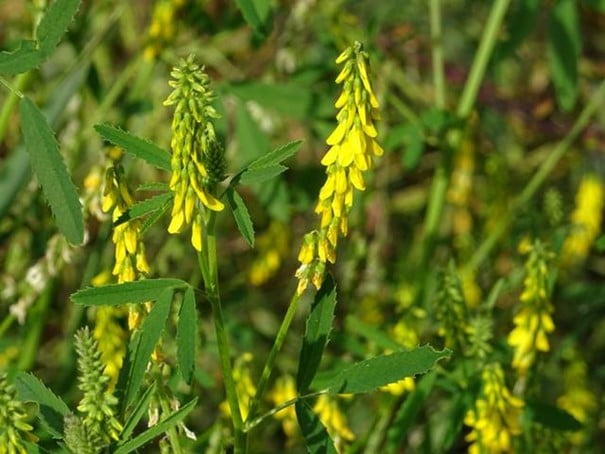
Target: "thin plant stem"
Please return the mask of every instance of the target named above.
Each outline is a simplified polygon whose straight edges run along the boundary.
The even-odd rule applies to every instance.
[[[439,109],[444,109],[446,104],[446,97],[444,71],[443,46],[441,11],[441,0],[430,0],[429,6],[430,12],[431,45],[432,49],[432,58],[433,80],[435,96],[435,106]]]
[[[265,364],[259,380],[256,393],[251,403],[247,421],[251,421],[254,417],[259,404],[263,397],[276,361],[277,356],[282,347],[293,319],[296,313],[300,296],[296,292],[290,302],[286,313],[279,329],[272,347]],[[253,426],[246,424],[246,431]]]
[[[240,408],[231,361],[231,355],[227,333],[225,328],[221,301],[218,282],[216,244],[216,213],[209,211],[207,219],[202,252],[198,254],[198,258],[207,295],[212,307],[212,313],[219,355],[223,376],[227,401],[229,406],[234,432],[234,449],[236,454],[247,452],[247,440]]]
[[[496,0],[493,5],[468,77],[456,111],[457,116],[464,119],[471,113],[473,107],[490,58],[496,43],[498,34],[511,0]],[[432,250],[445,203],[445,195],[447,190],[451,157],[449,151],[443,149],[440,163],[435,173],[431,188],[425,220],[425,225],[422,260],[424,268],[428,259],[432,254]],[[450,135],[448,149],[454,151],[459,147],[462,136],[462,130],[456,130]],[[438,33],[433,29],[432,34]]]
[[[500,221],[497,226],[479,247],[471,258],[467,267],[470,270],[475,270],[488,256],[497,243],[501,238],[514,218],[517,211],[521,208],[532,198],[559,161],[568,150],[587,125],[590,119],[605,102],[605,81],[602,81],[595,93],[590,99],[588,103],[580,114],[572,127],[566,135],[554,148],[521,192],[513,201],[511,207],[506,214]]]
[[[31,71],[18,75],[13,86],[7,85],[3,79],[2,83],[9,89],[10,93],[4,103],[0,112],[0,142],[2,142],[5,136],[12,113],[20,98],[23,97],[22,92],[28,85],[32,78],[32,72]]]

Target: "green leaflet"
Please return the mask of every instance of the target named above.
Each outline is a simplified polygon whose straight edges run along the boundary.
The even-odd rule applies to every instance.
[[[267,35],[267,26],[270,10],[270,4],[268,0],[236,0],[237,5],[241,11],[245,20],[254,31],[254,32],[263,36]]]
[[[427,344],[409,351],[401,351],[386,355],[377,356],[360,362],[342,371],[328,382],[327,386],[329,394],[360,393],[368,393],[382,386],[394,383],[406,377],[412,377],[418,374],[425,373],[432,368],[438,360],[449,357],[451,352],[447,349],[437,351]]]
[[[81,205],[75,188],[59,150],[59,146],[53,133],[44,116],[33,102],[25,96],[20,103],[20,113],[21,127],[26,147],[31,156],[31,163],[55,217],[58,228],[71,244],[82,244],[84,237],[84,225]]]
[[[69,413],[69,409],[66,404],[41,382],[38,378],[31,374],[23,372],[19,372],[15,378],[15,384],[18,394],[19,399],[23,401],[36,401],[39,405],[39,417],[45,424],[53,437],[59,438],[63,435],[64,416]]]
[[[273,150],[272,151],[261,156],[248,165],[248,169],[253,169],[274,166],[281,163],[285,160],[297,153],[303,141],[299,140],[297,141],[290,142]]]
[[[231,209],[238,228],[241,234],[252,248],[254,245],[254,228],[248,211],[241,197],[234,188],[228,188],[226,194],[228,203]]]
[[[132,206],[121,216],[114,222],[114,227],[128,221],[145,216],[158,210],[163,210],[166,208],[173,197],[172,191],[166,193],[160,194],[141,201],[136,203]]]
[[[316,295],[309,315],[307,319],[306,328],[299,360],[299,367],[297,375],[297,387],[299,394],[303,394],[307,392],[308,388],[316,373],[326,346],[328,343],[334,317],[334,311],[336,304],[336,286],[331,276],[328,275]]]
[[[128,406],[138,394],[151,355],[164,329],[170,310],[173,294],[173,290],[164,290],[158,297],[151,310],[144,320],[140,330],[135,332],[135,334],[132,338],[129,347],[129,359],[127,363],[127,382],[124,397],[124,409]]]
[[[249,185],[247,184],[258,183],[263,182],[271,179],[282,173],[289,168],[285,166],[277,164],[265,167],[255,168],[248,168],[242,172],[238,179],[238,183]]]
[[[195,367],[196,350],[198,335],[197,312],[194,292],[192,287],[188,287],[185,293],[179,314],[176,339],[177,347],[177,354],[180,373],[186,383],[191,383]]]
[[[120,435],[120,440],[130,440],[132,433],[141,419],[145,414],[156,390],[156,385],[154,383],[146,389],[140,399],[138,399],[136,404],[125,423],[124,422],[124,427]]]
[[[37,41],[27,40],[22,40],[18,48],[12,52],[0,52],[0,74],[13,75],[25,72],[38,66],[53,52],[72,20],[80,5],[80,0],[55,0],[49,7],[40,22],[36,30]]]
[[[532,421],[537,422],[546,427],[561,431],[574,431],[581,430],[584,426],[576,418],[566,411],[560,408],[550,404],[533,400],[527,400],[525,403],[526,411],[530,416]]]
[[[331,439],[326,429],[312,409],[304,400],[298,400],[295,405],[298,423],[306,442],[308,454],[336,454],[337,452]]]
[[[178,279],[160,278],[158,279],[146,279],[142,280],[82,289],[71,295],[71,298],[74,303],[90,306],[103,305],[117,305],[130,303],[135,304],[150,301],[154,301],[163,290],[173,290],[185,288],[189,286],[186,282]]]
[[[118,447],[114,452],[114,454],[126,454],[132,452],[157,437],[161,435],[180,422],[194,409],[197,402],[197,398],[195,398],[179,409],[172,413],[167,417],[155,425],[133,439]]]
[[[128,153],[134,156],[144,160],[150,164],[162,170],[171,171],[170,157],[170,153],[151,142],[115,127],[108,124],[97,124],[95,129],[104,139],[123,149]]]

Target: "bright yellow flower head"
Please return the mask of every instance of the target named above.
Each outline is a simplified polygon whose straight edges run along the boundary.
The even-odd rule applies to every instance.
[[[268,395],[269,399],[273,402],[274,405],[278,406],[294,399],[297,395],[295,383],[293,377],[289,375],[285,375],[276,379],[273,390]],[[284,432],[290,441],[298,435],[298,427],[297,418],[294,405],[291,405],[275,413],[274,417],[281,421]]]
[[[475,403],[475,408],[468,411],[463,422],[473,430],[466,436],[466,440],[472,442],[469,448],[469,453],[474,454],[486,453],[491,454],[507,453],[512,452],[512,438],[522,433],[521,420],[521,415],[524,402],[511,394],[505,384],[503,371],[499,364],[493,364],[486,367],[482,374],[483,388],[480,396]]]
[[[561,265],[568,268],[571,265],[580,263],[587,257],[591,247],[600,232],[603,210],[605,202],[605,188],[600,177],[594,174],[588,174],[581,180],[576,197],[576,206],[571,217],[571,229],[569,234],[564,243],[561,255]]]
[[[383,151],[376,140],[377,134],[373,121],[379,119],[378,102],[370,84],[368,76],[368,56],[358,41],[342,53],[336,60],[336,64],[343,64],[343,68],[335,82],[343,85],[343,91],[334,106],[339,110],[337,117],[338,125],[326,140],[330,147],[320,162],[326,167],[326,180],[320,191],[315,211],[320,216],[320,229],[310,237],[306,238],[299,256],[302,264],[295,275],[299,278],[298,294],[302,293],[310,281],[318,288],[322,282],[326,262],[335,263],[336,257],[336,248],[339,236],[346,236],[348,231],[348,215],[353,203],[354,190],[365,191],[364,173],[372,167],[374,157],[383,155]],[[312,239],[315,244],[309,244],[308,239]],[[314,257],[309,260],[311,251]]]
[[[531,245],[526,243],[523,249],[529,256],[525,265],[526,275],[524,282],[524,289],[520,297],[520,309],[513,319],[515,327],[509,334],[507,341],[514,349],[514,353],[512,365],[518,371],[521,376],[525,376],[534,362],[538,351],[547,352],[550,348],[547,335],[554,330],[554,323],[551,316],[553,309],[549,299],[548,278],[548,262],[552,257],[552,253],[548,252],[540,242],[536,241]]]
[[[211,104],[214,99],[214,94],[210,88],[210,80],[204,72],[204,68],[195,63],[193,56],[183,61],[170,74],[175,79],[168,83],[174,90],[163,104],[176,106],[172,124],[173,135],[171,140],[172,156],[171,160],[172,174],[169,185],[174,197],[171,222],[168,228],[169,233],[180,233],[188,224],[192,226],[192,244],[196,250],[201,251],[205,209],[220,211],[225,207],[212,193],[214,185],[223,178],[221,174],[224,169],[224,156],[222,148],[218,142],[212,121],[220,116]]]

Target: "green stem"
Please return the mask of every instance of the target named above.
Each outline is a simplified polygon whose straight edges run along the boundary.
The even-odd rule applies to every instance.
[[[465,119],[471,112],[491,55],[497,40],[497,36],[500,29],[506,12],[511,0],[496,0],[493,5],[478,49],[456,111],[460,118]],[[426,261],[431,256],[435,238],[442,215],[448,183],[449,171],[451,159],[447,151],[443,150],[440,164],[435,173],[429,198],[425,223],[422,260],[425,268]],[[456,130],[451,134],[448,148],[455,151],[459,147],[462,137],[462,131]],[[437,35],[440,28],[438,23],[431,20],[431,25],[439,28],[432,30],[432,35]],[[440,72],[437,68],[434,72]],[[437,13],[431,11],[432,15]]]
[[[0,114],[0,142],[2,142],[5,136],[12,113],[19,100],[23,96],[22,92],[27,86],[32,77],[32,72],[30,71],[19,75],[16,79],[13,86],[7,85],[6,81],[2,78],[2,83],[8,88],[10,92],[2,107]]]
[[[446,104],[444,69],[443,48],[443,42],[441,22],[441,0],[430,0],[429,6],[430,10],[430,24],[431,34],[432,56],[433,80],[435,95],[435,106],[439,109],[444,109]]]
[[[282,347],[292,321],[296,313],[300,296],[296,292],[290,302],[288,309],[279,329],[272,347],[265,364],[258,384],[256,393],[251,403],[247,422],[252,421],[254,417],[259,404],[263,397],[276,361],[277,356]],[[252,425],[246,424],[246,430],[250,429]]]
[[[155,375],[155,380],[158,392],[158,398],[160,406],[164,415],[169,415],[172,411],[169,404],[168,400],[169,398],[164,390],[164,381],[161,376],[161,372],[156,370]],[[168,439],[173,453],[176,454],[184,454],[180,443],[180,439],[176,428],[173,426],[167,430]]]
[[[605,102],[605,80],[599,86],[596,92],[590,99],[588,103],[578,117],[576,121],[565,137],[558,143],[527,184],[518,196],[513,200],[512,205],[505,216],[499,222],[497,226],[479,247],[471,258],[467,267],[470,270],[475,270],[487,257],[497,243],[501,238],[514,218],[517,211],[521,208],[534,196],[536,192],[562,157],[566,153],[588,123],[590,119]]]
[[[227,333],[225,328],[218,283],[215,222],[217,213],[210,211],[206,223],[205,235],[203,239],[203,251],[198,256],[208,298],[211,304],[214,324],[227,401],[229,406],[234,432],[234,450],[236,454],[247,452],[247,439],[242,418],[231,361],[231,356]]]

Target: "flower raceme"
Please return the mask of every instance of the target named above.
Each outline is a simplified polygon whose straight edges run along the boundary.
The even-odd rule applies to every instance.
[[[529,255],[525,265],[526,275],[524,282],[524,289],[520,297],[520,309],[513,319],[515,327],[510,333],[507,340],[508,344],[514,348],[514,353],[512,365],[518,371],[521,376],[525,376],[535,361],[537,351],[546,352],[550,349],[547,335],[554,330],[554,323],[551,316],[553,308],[549,298],[548,281],[548,262],[552,257],[552,253],[548,252],[542,243],[535,241],[534,243],[524,242],[519,247],[521,252]]]
[[[191,55],[172,70],[173,80],[168,83],[174,89],[163,105],[176,105],[172,123],[171,158],[172,175],[168,185],[175,196],[168,230],[170,234],[180,233],[190,223],[192,227],[191,243],[197,251],[201,251],[205,210],[220,211],[225,207],[212,193],[217,183],[222,180],[225,166],[223,150],[217,139],[213,122],[219,115],[211,104],[215,97],[209,86],[210,81],[203,68],[195,62]]]
[[[468,411],[463,422],[473,430],[466,436],[466,440],[471,442],[468,453],[473,454],[478,454],[482,453],[493,454],[513,452],[511,442],[513,437],[522,433],[521,416],[524,402],[511,394],[504,381],[504,374],[499,364],[487,365],[482,374],[483,387],[481,395],[475,403],[475,407]]]
[[[383,155],[383,150],[376,140],[377,134],[373,121],[379,119],[378,102],[371,86],[368,74],[368,55],[364,51],[361,43],[357,42],[345,50],[336,60],[336,64],[344,64],[335,82],[343,85],[343,91],[334,105],[339,111],[336,117],[338,124],[326,141],[330,147],[320,162],[326,167],[326,181],[321,189],[315,211],[320,216],[320,228],[306,235],[298,257],[301,264],[295,275],[299,280],[297,292],[300,295],[311,281],[317,289],[322,285],[326,262],[335,263],[336,257],[336,249],[339,236],[346,236],[348,232],[348,215],[352,207],[354,191],[365,191],[364,173],[372,167],[374,157]]]

